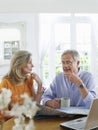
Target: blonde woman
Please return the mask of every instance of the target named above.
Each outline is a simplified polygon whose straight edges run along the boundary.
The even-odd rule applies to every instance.
[[[12,57],[11,59],[9,72],[4,76],[1,82],[0,87],[0,91],[2,88],[6,88],[11,90],[12,91],[12,95],[11,99],[12,103],[21,102],[22,100],[21,95],[25,93],[26,93],[31,97],[33,97],[33,101],[34,100],[38,103],[39,103],[41,99],[42,89],[42,84],[41,80],[37,74],[36,73],[32,73],[32,66],[33,68],[32,60],[32,56],[30,52],[23,50],[16,52]],[[35,80],[38,86],[37,92],[35,92],[34,85],[34,80]]]

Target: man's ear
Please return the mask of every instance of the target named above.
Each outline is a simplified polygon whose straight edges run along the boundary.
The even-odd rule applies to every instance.
[[[81,65],[80,64],[80,61],[77,61],[77,66]]]

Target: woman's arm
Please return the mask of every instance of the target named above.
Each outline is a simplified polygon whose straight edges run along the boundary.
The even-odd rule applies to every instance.
[[[33,87],[33,90],[34,100],[38,103],[40,103],[41,98],[43,91],[41,78],[40,80],[39,76],[35,73],[33,73],[31,74],[33,79],[36,81],[36,82],[38,86],[37,91],[36,93]]]

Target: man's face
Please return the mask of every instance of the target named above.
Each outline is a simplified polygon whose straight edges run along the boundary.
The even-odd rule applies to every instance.
[[[76,74],[78,71],[79,61],[75,61],[72,56],[71,54],[65,54],[67,55],[63,55],[61,59],[62,63],[62,66],[64,73],[72,73]]]

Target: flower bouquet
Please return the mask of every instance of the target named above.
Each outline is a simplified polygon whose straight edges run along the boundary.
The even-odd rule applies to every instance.
[[[34,130],[35,127],[34,126],[33,118],[36,113],[38,109],[37,104],[36,106],[36,102],[32,101],[32,100],[26,93],[22,95],[21,94],[21,98],[23,98],[23,102],[22,100],[21,104],[17,102],[18,103],[13,104],[11,110],[9,112],[10,115],[15,117],[14,121],[15,123],[15,124],[12,129],[13,130]],[[0,94],[0,110],[4,116],[6,112],[6,109],[7,111],[9,105],[11,102],[11,96],[12,94],[10,90],[5,88],[3,88],[1,93]],[[2,120],[1,125],[1,130],[2,130],[3,126],[4,120]]]

